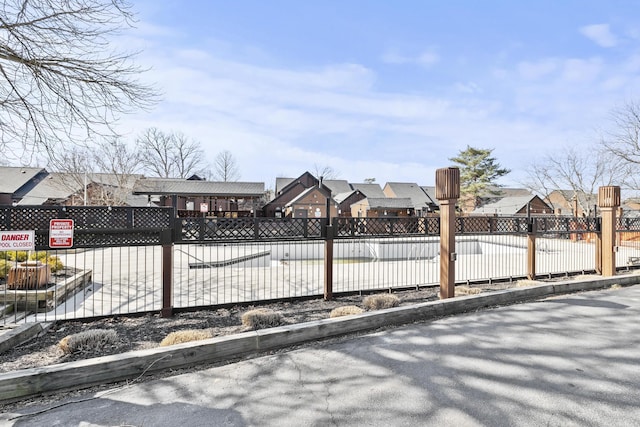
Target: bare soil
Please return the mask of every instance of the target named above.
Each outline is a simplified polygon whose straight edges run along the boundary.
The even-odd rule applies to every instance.
[[[33,339],[26,343],[0,354],[0,373],[67,362],[143,349],[155,348],[171,332],[190,329],[208,330],[213,336],[223,336],[246,331],[241,319],[243,312],[259,307],[269,309],[279,312],[283,315],[285,324],[292,324],[328,318],[333,308],[349,305],[362,306],[364,295],[339,296],[328,302],[321,298],[275,302],[257,305],[238,305],[227,308],[180,312],[169,318],[163,318],[156,314],[149,314],[141,316],[119,316],[81,321],[56,321],[40,336]],[[57,345],[64,337],[90,329],[110,329],[116,331],[118,339],[116,343],[107,347],[88,349],[66,355]],[[436,300],[438,287],[393,292],[399,297],[401,306]],[[484,291],[503,289],[516,286],[515,282],[477,286]]]

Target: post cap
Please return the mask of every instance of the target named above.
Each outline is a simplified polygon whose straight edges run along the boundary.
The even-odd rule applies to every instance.
[[[598,207],[620,207],[620,186],[604,186],[599,188],[598,195]]]
[[[460,170],[456,167],[449,167],[447,168],[441,168],[436,170],[436,184],[435,189],[437,200],[458,199],[460,196]]]

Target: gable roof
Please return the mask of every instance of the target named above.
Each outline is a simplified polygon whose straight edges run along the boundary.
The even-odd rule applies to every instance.
[[[190,180],[171,178],[142,178],[137,181],[133,189],[133,194],[164,195],[200,196],[255,197],[261,197],[264,193],[264,183],[256,182],[219,182]]]
[[[322,180],[322,184],[327,187],[331,190],[332,194],[344,193],[353,190],[349,184],[346,180]]]
[[[435,186],[421,186],[422,190],[426,193],[430,200],[432,200],[432,201],[435,206],[439,206],[439,202],[435,195],[436,193]]]
[[[0,167],[0,193],[9,194],[14,194],[26,184],[35,178],[39,174],[46,174],[46,170],[44,168],[22,167]]]
[[[50,173],[27,193],[22,198],[18,204],[21,205],[41,205],[49,201],[60,203],[64,202],[75,193],[82,190],[82,185],[75,185],[71,183],[75,180],[70,174],[64,173]]]
[[[302,199],[307,195],[315,191],[318,191],[323,194],[326,198],[328,195],[327,191],[322,188],[318,186],[314,186],[306,189],[286,204],[285,206],[289,206],[298,202]]]
[[[275,193],[276,195],[280,194],[281,191],[293,181],[295,180],[295,178],[279,177],[277,177],[276,180]]]
[[[351,184],[351,186],[354,190],[358,190],[362,193],[367,197],[378,198],[382,198],[386,197],[380,185],[376,183],[358,183],[354,184]]]
[[[397,198],[409,198],[413,203],[413,207],[419,209],[428,208],[437,204],[429,196],[417,183],[410,183],[390,182],[385,185],[385,188],[389,187]]]

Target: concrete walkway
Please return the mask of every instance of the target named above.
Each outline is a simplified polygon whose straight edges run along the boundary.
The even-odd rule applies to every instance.
[[[58,407],[33,416],[26,415],[43,408],[27,407],[0,416],[0,423],[16,426],[225,426],[509,426],[629,426],[640,423],[640,286],[550,298],[536,302],[503,307],[401,327],[350,339],[321,343],[193,373],[156,380],[86,396],[87,400]]]

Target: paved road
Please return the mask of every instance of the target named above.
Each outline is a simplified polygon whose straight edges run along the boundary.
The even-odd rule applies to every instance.
[[[320,344],[223,366],[112,390],[94,399],[62,406],[35,416],[7,419],[35,411],[34,407],[16,409],[0,417],[7,425],[24,426],[336,426],[624,426],[640,425],[640,285],[629,288],[585,293],[495,309],[402,327],[338,342]]]

